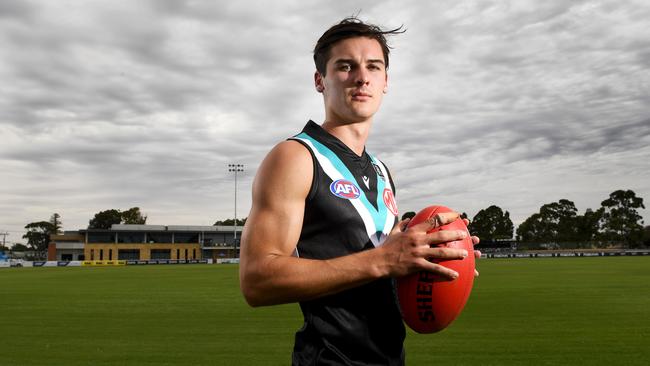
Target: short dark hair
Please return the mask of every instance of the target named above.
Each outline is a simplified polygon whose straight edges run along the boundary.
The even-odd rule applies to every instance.
[[[347,18],[329,28],[318,40],[314,48],[314,53],[313,57],[317,71],[325,77],[326,71],[326,65],[329,60],[331,48],[338,42],[349,38],[360,37],[365,37],[377,40],[381,46],[383,53],[385,67],[388,68],[390,47],[387,43],[385,35],[399,34],[404,32],[403,25],[395,29],[383,31],[379,26],[371,24],[366,24],[355,16],[345,17]]]

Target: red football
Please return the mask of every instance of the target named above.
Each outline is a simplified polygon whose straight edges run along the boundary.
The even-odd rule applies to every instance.
[[[410,328],[419,333],[435,333],[445,328],[460,314],[468,299],[473,285],[475,264],[472,242],[468,232],[468,237],[461,240],[446,243],[446,247],[467,249],[468,256],[461,260],[431,260],[434,262],[456,271],[460,275],[455,280],[444,282],[436,279],[432,272],[423,271],[406,276],[397,279],[397,288],[399,301],[404,321]],[[409,223],[409,227],[422,222],[438,213],[453,212],[449,208],[442,206],[429,206],[418,213]],[[430,230],[429,234],[440,230],[468,230],[462,219],[458,219],[452,223]]]

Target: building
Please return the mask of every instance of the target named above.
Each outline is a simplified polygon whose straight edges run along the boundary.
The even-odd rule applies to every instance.
[[[242,226],[236,227],[237,240],[232,226],[187,226],[137,225],[117,224],[108,229],[84,229],[50,236],[51,241],[48,248],[48,260],[55,261],[85,260],[94,261],[131,260],[150,260],[159,259],[176,260],[217,259],[238,257],[238,244]]]
[[[48,260],[65,261],[80,260],[84,260],[84,236],[79,232],[72,231],[72,232],[67,231],[62,234],[56,234],[50,235],[50,242],[48,246],[48,252],[47,254]]]

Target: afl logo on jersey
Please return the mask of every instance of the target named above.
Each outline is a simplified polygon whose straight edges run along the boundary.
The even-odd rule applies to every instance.
[[[347,180],[341,179],[331,182],[330,189],[331,193],[341,198],[348,199],[357,199],[360,195],[360,189],[353,183]]]
[[[385,204],[387,208],[394,216],[398,216],[398,211],[394,196],[392,190],[385,188],[383,194],[383,199]]]

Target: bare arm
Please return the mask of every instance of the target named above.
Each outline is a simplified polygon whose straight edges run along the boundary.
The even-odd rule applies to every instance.
[[[462,249],[430,248],[430,245],[460,239],[465,233],[454,231],[440,231],[430,234],[425,232],[438,225],[453,221],[458,218],[457,214],[440,215],[439,219],[417,225],[404,232],[406,221],[399,223],[381,247],[329,260],[312,260],[292,256],[300,235],[306,198],[312,181],[313,171],[311,156],[305,147],[294,141],[284,141],[274,148],[262,163],[253,185],[253,204],[242,235],[240,270],[240,285],[247,302],[253,306],[269,305],[307,300],[335,293],[367,283],[380,278],[405,275],[420,270],[430,270],[447,279],[454,279],[458,274],[425,258],[438,258],[459,259],[467,255]]]

